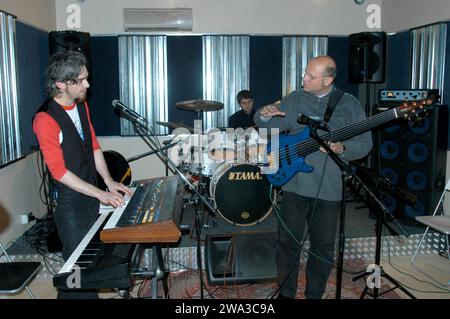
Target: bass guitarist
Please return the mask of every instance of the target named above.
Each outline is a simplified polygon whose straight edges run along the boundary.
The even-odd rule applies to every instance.
[[[310,246],[306,268],[306,278],[305,297],[309,299],[320,299],[324,293],[329,275],[333,266],[337,221],[340,210],[342,187],[341,171],[331,158],[330,159],[323,148],[306,156],[305,162],[314,168],[312,172],[297,172],[283,187],[283,196],[278,227],[278,239],[276,252],[279,292],[277,298],[288,298],[292,299],[296,297],[300,255],[304,240],[309,237]],[[269,105],[261,108],[255,113],[254,120],[258,128],[279,128],[280,132],[284,131],[291,135],[296,135],[308,126],[297,123],[298,116],[302,114],[315,121],[323,123],[324,117],[330,132],[348,125],[365,119],[365,113],[357,99],[346,92],[334,106],[330,107],[328,101],[337,89],[333,85],[337,73],[336,62],[329,56],[320,56],[309,60],[303,76],[303,88],[295,91],[286,96],[279,105]],[[346,140],[329,143],[330,148],[345,160],[359,159],[367,155],[372,147],[371,133],[370,131]],[[326,132],[318,129],[319,135]]]

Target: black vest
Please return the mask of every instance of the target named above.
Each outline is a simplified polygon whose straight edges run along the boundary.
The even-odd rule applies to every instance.
[[[66,168],[83,180],[96,186],[97,184],[97,174],[95,164],[91,134],[88,117],[84,103],[77,104],[77,106],[84,137],[83,141],[70,117],[62,107],[55,101],[51,99],[38,109],[37,113],[41,112],[45,112],[51,116],[58,124],[62,132],[63,139],[61,146]],[[62,190],[71,190],[68,187],[55,181],[55,184]]]

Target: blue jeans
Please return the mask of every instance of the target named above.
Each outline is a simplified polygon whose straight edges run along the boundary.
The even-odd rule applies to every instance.
[[[297,290],[299,267],[299,244],[292,238],[291,233],[301,244],[304,234],[305,224],[308,223],[309,231],[310,251],[322,258],[318,258],[309,252],[306,268],[306,281],[305,296],[309,299],[320,299],[324,293],[329,275],[331,271],[334,258],[337,220],[340,213],[340,201],[331,201],[317,200],[314,213],[313,210],[315,199],[301,196],[290,192],[284,192],[280,213],[281,218],[283,222],[288,228],[289,232],[284,228],[281,222],[278,223],[278,237],[276,255],[278,271],[278,284],[280,288],[280,293],[287,297],[295,298]]]

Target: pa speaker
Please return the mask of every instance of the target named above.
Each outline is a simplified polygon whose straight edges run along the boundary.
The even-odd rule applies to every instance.
[[[384,82],[385,78],[386,42],[386,32],[360,32],[362,33],[351,34],[349,37],[349,79],[351,83],[380,83]]]
[[[383,199],[385,205],[396,217],[408,221],[413,221],[416,216],[432,214],[433,210],[439,199],[440,194],[444,190],[446,179],[446,165],[448,130],[448,106],[435,104],[419,116],[419,121],[411,122],[404,119],[396,119],[374,130],[374,169],[378,169],[380,174],[388,178],[395,187],[417,196],[415,204],[403,201],[392,195],[386,194]],[[391,103],[380,103],[380,108],[392,107]]]
[[[247,233],[216,235],[207,235],[205,247],[206,272],[209,285],[218,285],[241,284],[273,281],[277,278],[277,269],[275,257],[275,247],[278,235],[274,232],[260,232],[258,233]]]
[[[67,50],[75,50],[80,52],[84,55],[87,60],[88,65],[89,64],[90,48],[90,34],[85,32],[71,31],[50,31],[49,34],[49,38],[50,54],[53,54],[57,52],[61,52]]]

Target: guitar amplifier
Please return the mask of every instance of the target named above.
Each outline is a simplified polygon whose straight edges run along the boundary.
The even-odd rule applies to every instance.
[[[417,201],[415,205],[411,205],[394,196],[386,196],[383,200],[385,205],[396,217],[406,220],[414,221],[416,216],[431,214],[445,186],[445,178],[448,130],[448,109],[446,105],[439,105],[438,90],[429,89],[419,90],[391,90],[385,89],[379,91],[379,104],[376,112],[381,112],[398,106],[407,101],[425,100],[434,94],[434,104],[417,116],[417,120],[413,122],[402,119],[391,121],[373,130],[374,143],[372,168],[389,179],[394,186],[401,188],[417,196]]]

